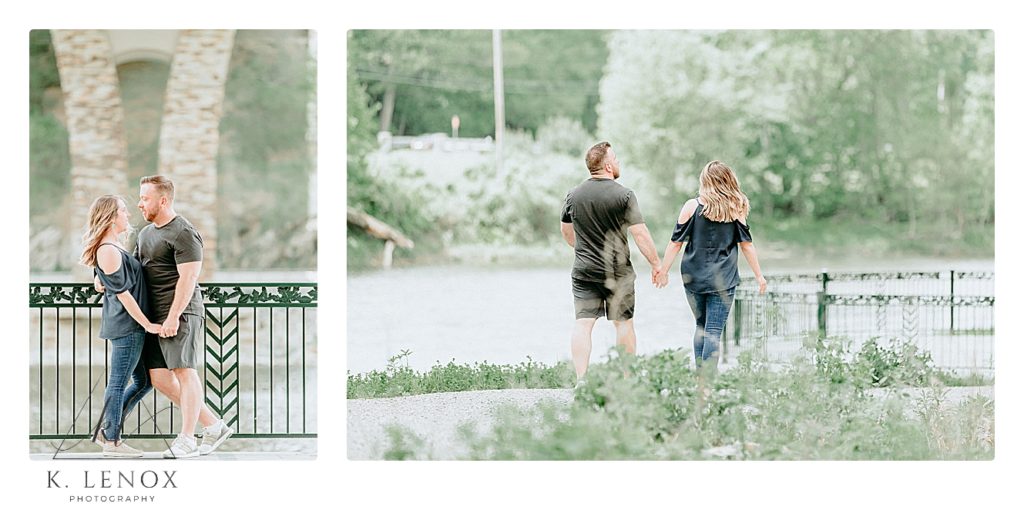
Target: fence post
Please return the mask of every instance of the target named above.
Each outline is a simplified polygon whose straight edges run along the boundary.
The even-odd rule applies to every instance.
[[[827,297],[829,276],[827,271],[822,271],[822,285],[821,289],[818,293],[817,300],[818,307],[817,314],[819,340],[827,337],[827,306],[826,301]]]
[[[734,345],[739,347],[742,333],[743,315],[742,316],[743,306],[743,301],[738,295],[735,301],[735,310],[733,316],[733,327]]]
[[[954,321],[955,313],[955,308],[954,304],[955,296],[955,270],[950,270],[950,313],[951,311],[950,320],[950,330],[951,332],[955,331]]]

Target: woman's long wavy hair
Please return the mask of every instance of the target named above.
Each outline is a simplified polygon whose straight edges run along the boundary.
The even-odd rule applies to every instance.
[[[741,191],[737,177],[731,168],[716,159],[706,164],[700,175],[699,197],[704,204],[703,215],[710,220],[720,222],[729,222],[739,219],[745,220],[749,213],[750,205],[747,196]]]
[[[115,195],[104,195],[95,199],[89,210],[87,226],[82,238],[83,251],[81,256],[80,263],[89,267],[97,267],[96,254],[100,245],[108,230],[114,227],[120,203],[126,203],[122,197]],[[131,226],[129,223],[128,228],[122,235],[130,234]]]

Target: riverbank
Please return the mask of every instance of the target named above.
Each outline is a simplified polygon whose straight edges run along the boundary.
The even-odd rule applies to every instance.
[[[898,264],[902,269],[919,271],[948,269],[971,270],[986,262],[994,264],[994,227],[990,225],[953,232],[930,225],[919,224],[915,229],[906,224],[875,224],[854,219],[812,220],[795,218],[752,223],[759,259],[766,272],[811,268],[815,271],[825,268],[832,270],[883,271],[893,270],[892,264]],[[507,243],[503,244],[465,243],[444,247],[427,244],[431,249],[395,250],[394,267],[415,267],[453,265],[505,268],[540,267],[572,267],[572,250],[557,238],[545,244]],[[367,242],[356,242],[349,242],[348,271],[354,274],[380,269],[380,246]],[[661,225],[648,223],[660,253],[671,231]],[[632,258],[641,267],[646,267],[642,256],[631,242]],[[748,269],[743,261],[741,270]]]

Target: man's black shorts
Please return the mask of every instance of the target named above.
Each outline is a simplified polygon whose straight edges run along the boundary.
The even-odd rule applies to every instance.
[[[617,280],[609,279],[602,282],[589,281],[572,278],[572,288],[574,299],[575,313],[576,319],[589,318],[598,318],[604,316],[613,321],[621,321],[628,320],[633,318],[635,304],[634,277],[628,277]]]

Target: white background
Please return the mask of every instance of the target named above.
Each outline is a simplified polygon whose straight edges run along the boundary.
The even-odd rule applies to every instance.
[[[564,7],[551,1],[477,2],[411,1],[358,2],[354,7],[331,1],[228,2],[178,0],[171,2],[48,1],[22,7],[6,4],[0,33],[4,67],[0,100],[3,183],[0,200],[7,241],[3,253],[2,304],[4,369],[0,371],[7,420],[0,421],[0,507],[15,508],[121,507],[125,505],[67,503],[68,490],[46,490],[46,470],[60,469],[63,477],[79,479],[85,469],[175,469],[179,490],[155,491],[159,502],[142,508],[434,508],[642,508],[710,506],[717,508],[960,508],[1019,508],[1021,475],[1010,474],[1021,467],[1021,402],[1020,332],[1002,328],[997,339],[997,460],[985,462],[348,462],[345,451],[345,324],[319,321],[319,366],[337,369],[319,371],[318,460],[306,462],[29,462],[25,410],[28,406],[25,297],[28,280],[28,31],[34,28],[306,28],[318,31],[319,262],[320,308],[339,318],[346,309],[345,260],[345,32],[357,28],[892,28],[994,29],[996,34],[996,82],[997,318],[1018,314],[1023,289],[1016,248],[1019,237],[1021,148],[1021,36],[1009,9],[991,1],[910,3],[863,1],[825,8],[826,2],[706,2],[680,7],[669,1],[591,2]]]

